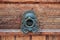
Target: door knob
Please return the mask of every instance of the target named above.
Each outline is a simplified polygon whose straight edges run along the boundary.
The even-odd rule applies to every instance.
[[[33,32],[34,33],[38,31],[37,19],[35,14],[33,10],[28,10],[30,11],[26,11],[23,15],[22,20],[21,31],[24,33]]]

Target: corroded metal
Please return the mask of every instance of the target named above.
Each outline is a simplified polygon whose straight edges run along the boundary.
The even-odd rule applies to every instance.
[[[38,31],[37,19],[35,14],[34,11],[30,10],[31,11],[26,11],[23,16],[22,20],[22,24],[21,29],[23,33],[33,32],[34,33]]]

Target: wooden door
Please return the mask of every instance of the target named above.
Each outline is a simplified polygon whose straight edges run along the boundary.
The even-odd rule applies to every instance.
[[[60,29],[60,24],[59,26],[60,22],[60,1],[58,0],[0,0],[0,40],[60,40],[60,32],[43,32],[36,34],[30,33],[32,34],[28,33],[30,34],[24,34],[20,31],[21,23],[21,19],[24,12],[28,10],[34,10],[34,11],[36,14],[38,21],[39,28],[44,29]],[[19,31],[20,32],[16,31],[15,29],[18,29]],[[6,29],[9,30],[7,33]],[[13,32],[14,29],[15,31]],[[11,31],[11,29],[12,29],[12,30]],[[10,31],[10,32],[9,33],[9,31]]]

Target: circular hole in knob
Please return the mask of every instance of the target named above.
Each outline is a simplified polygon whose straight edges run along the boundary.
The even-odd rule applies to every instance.
[[[26,21],[26,25],[28,26],[32,26],[33,24],[33,20],[29,19]]]

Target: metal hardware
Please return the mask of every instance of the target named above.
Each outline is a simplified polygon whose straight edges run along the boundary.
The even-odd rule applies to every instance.
[[[38,31],[37,19],[35,15],[34,11],[30,10],[31,11],[26,11],[23,16],[22,20],[22,24],[21,29],[23,33],[33,32],[34,33]]]

